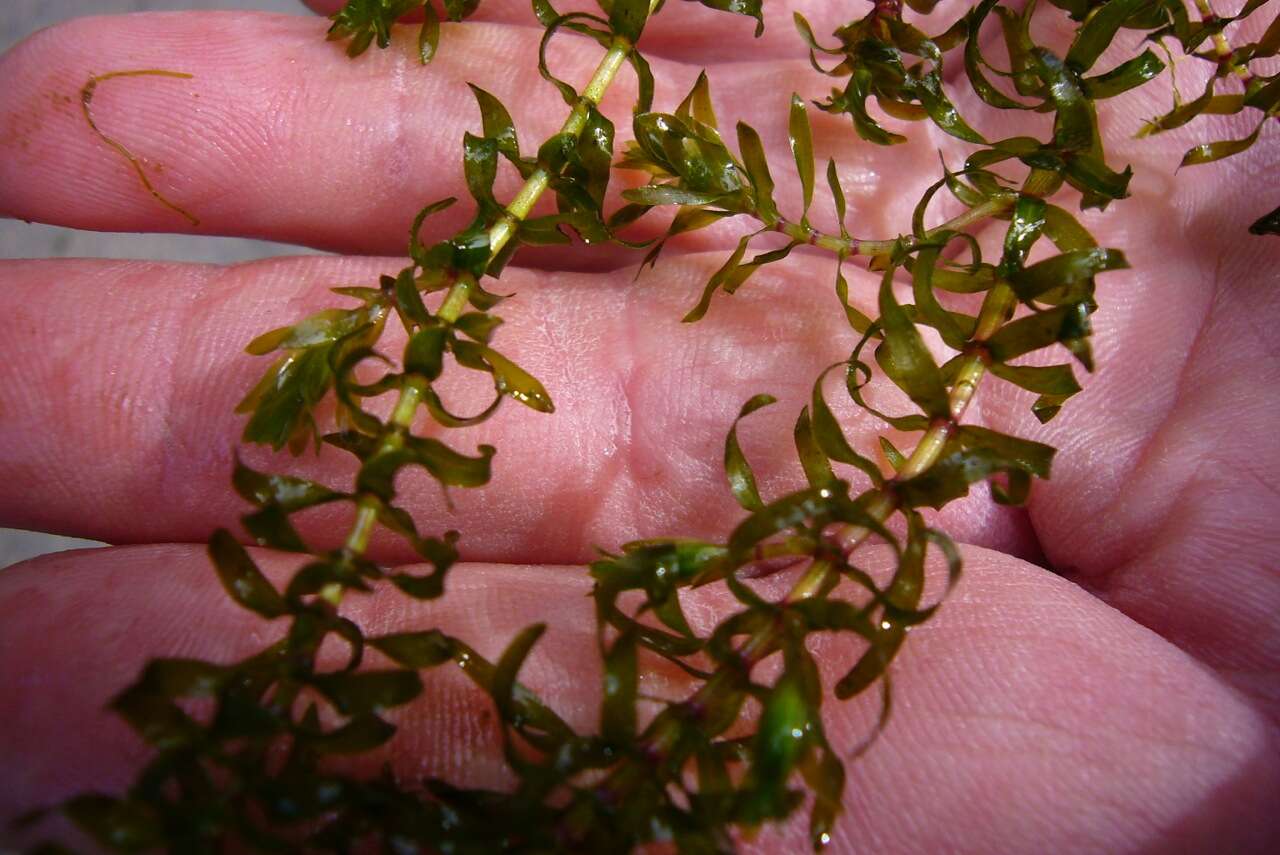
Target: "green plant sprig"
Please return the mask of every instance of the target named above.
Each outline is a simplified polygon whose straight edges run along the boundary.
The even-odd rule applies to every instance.
[[[630,34],[617,33],[611,38],[608,50],[582,93],[575,96],[576,104],[553,142],[577,143],[594,116],[596,125],[601,125],[597,107],[620,68],[633,54],[633,43],[643,26],[643,18]],[[488,228],[486,269],[504,255],[504,250],[516,239],[534,206],[552,183],[553,178],[551,165],[533,165],[520,191]],[[508,393],[539,410],[551,412],[555,409],[544,389],[531,378],[513,377],[514,372],[489,352],[487,364],[492,365],[500,393]],[[384,437],[378,453],[384,454],[398,452],[402,432],[410,430],[424,391],[419,384],[410,382],[402,386],[390,423],[395,429]],[[473,86],[484,115],[488,140],[507,149],[506,153],[519,162],[518,146],[509,116],[494,97]],[[435,316],[435,320],[445,325],[455,324],[470,301],[476,282],[473,276],[456,277]],[[365,497],[358,501],[356,522],[346,542],[347,549],[358,554],[363,552],[379,515],[380,501],[375,497]],[[545,12],[541,15],[550,35],[564,18]],[[335,603],[341,597],[341,588],[334,588],[325,593]],[[491,191],[481,191],[482,201],[491,203]],[[410,332],[422,325],[410,317]],[[423,221],[421,217],[414,226],[415,239]],[[434,352],[428,358],[434,366],[439,360]],[[432,347],[439,337],[432,332]]]
[[[532,155],[522,153],[511,116],[495,96],[473,86],[484,133],[463,137],[464,174],[477,214],[457,235],[429,246],[419,236],[425,219],[455,203],[449,198],[425,207],[412,225],[408,266],[376,286],[335,288],[359,306],[325,311],[254,339],[249,352],[281,354],[242,402],[246,441],[299,452],[324,442],[354,453],[361,465],[350,493],[237,464],[232,484],[255,509],[242,522],[257,544],[306,557],[282,591],[274,587],[230,531],[216,532],[208,550],[223,585],[236,602],[266,619],[288,618],[284,639],[231,665],[158,658],[111,705],[157,751],[126,796],[78,795],[61,809],[108,850],[214,852],[228,843],[259,851],[346,851],[368,845],[395,851],[628,851],[645,842],[666,841],[689,853],[732,851],[735,833],[790,817],[807,799],[814,847],[826,845],[842,807],[848,758],[828,742],[823,726],[824,686],[807,641],[818,633],[846,633],[864,648],[832,688],[841,700],[881,687],[881,718],[860,752],[887,723],[891,703],[889,668],[911,628],[933,617],[947,592],[925,606],[925,566],[934,553],[946,564],[948,592],[962,570],[956,545],[923,521],[922,508],[941,508],[985,480],[997,502],[1019,504],[1052,467],[1052,447],[963,423],[969,404],[987,374],[1036,394],[1032,412],[1047,422],[1080,387],[1071,364],[1024,365],[1020,357],[1060,345],[1088,371],[1096,276],[1126,265],[1122,252],[1100,247],[1070,212],[1048,200],[1070,185],[1086,209],[1124,198],[1131,172],[1107,165],[1093,103],[1152,80],[1165,66],[1148,50],[1099,75],[1091,67],[1123,27],[1174,40],[1189,55],[1211,37],[1222,68],[1276,53],[1271,31],[1257,44],[1231,50],[1217,18],[1191,22],[1179,1],[1051,0],[1081,25],[1063,58],[1031,40],[1032,2],[1018,12],[985,0],[932,38],[905,22],[901,3],[878,2],[867,16],[835,31],[838,47],[822,47],[803,18],[796,21],[813,54],[840,58],[826,73],[845,82],[819,109],[850,117],[855,134],[877,145],[904,140],[866,110],[872,97],[892,120],[931,122],[977,148],[955,173],[947,169],[917,204],[909,232],[872,241],[851,237],[834,161],[826,168],[839,234],[818,233],[809,222],[817,170],[806,104],[793,97],[788,128],[804,204],[798,219],[781,214],[759,135],[739,122],[735,155],[720,134],[705,74],[671,115],[652,111],[653,77],[635,45],[662,0],[601,0],[601,15],[557,12],[547,0],[533,0],[534,13],[545,29],[538,69],[572,108],[563,128]],[[758,222],[709,281],[687,321],[703,316],[717,293],[733,294],[757,270],[808,244],[836,256],[836,297],[860,340],[849,357],[820,375],[795,425],[795,449],[809,486],[765,502],[732,425],[723,450],[728,485],[747,515],[722,542],[667,538],[628,543],[590,565],[604,678],[599,732],[579,734],[517,678],[545,627],[527,627],[491,663],[462,640],[432,628],[371,637],[339,611],[345,594],[386,582],[416,600],[440,598],[458,554],[456,532],[427,537],[394,501],[397,473],[419,465],[447,488],[486,484],[496,450],[482,445],[470,456],[410,430],[420,408],[445,429],[483,422],[507,396],[543,413],[554,409],[543,385],[493,347],[500,297],[482,288],[522,245],[609,241],[635,247],[620,232],[656,206],[677,205],[674,220],[644,259],[653,264],[667,239],[740,215]],[[425,690],[419,671],[454,664],[490,697],[502,723],[504,757],[516,783],[510,792],[465,790],[434,778],[409,786],[389,773],[362,779],[331,771],[329,758],[384,749],[396,731],[382,713],[414,702]],[[421,5],[423,62],[439,50],[439,13],[421,0],[349,0],[329,32],[354,55],[389,42],[393,22]],[[988,141],[955,108],[942,83],[944,56],[961,49],[968,84],[989,107],[1051,114],[1052,137]],[[899,431],[920,435],[909,455],[880,439],[889,470],[853,449],[826,400],[823,381],[841,367],[850,400]],[[562,29],[592,38],[607,52],[581,93],[550,73],[546,44]],[[434,390],[450,353],[459,367],[492,375],[495,400],[477,415],[456,416]],[[314,551],[289,521],[295,512],[339,501],[355,505],[355,522],[342,548]],[[634,142],[614,165],[613,123],[598,110],[602,94],[626,63],[639,78]],[[693,630],[681,606],[682,591],[723,583],[740,606],[704,635]],[[380,567],[364,555],[377,524],[403,537],[432,569],[424,576]],[[798,580],[780,601],[766,601],[743,577],[744,569],[780,557],[800,563]],[[851,307],[842,265],[864,255],[881,275],[875,319]],[[641,697],[640,674],[657,657],[684,671],[692,689],[675,701]],[[881,413],[864,399],[873,362],[914,407],[906,413]],[[629,204],[608,213],[603,201],[614,166],[650,172],[652,183],[623,194]],[[975,34],[991,14],[1002,27],[1012,66],[998,71],[981,55]],[[393,314],[409,333],[398,371],[373,349]],[[894,558],[882,582],[861,566],[856,548],[875,536]],[[998,261],[985,262],[975,228],[992,219],[1008,221]],[[506,160],[526,182],[505,207],[492,194],[499,161]],[[944,189],[966,207],[960,215],[926,229],[929,204]],[[1253,78],[1239,105],[1267,110],[1274,79]],[[759,1],[699,0],[705,6],[762,19]],[[983,296],[976,315],[949,309],[938,292]],[[339,430],[322,435],[314,409],[332,393]],[[395,392],[396,402],[386,422],[364,409],[362,400]],[[339,668],[321,661],[320,646],[332,636],[349,652]],[[939,365],[920,333],[929,326],[954,355]],[[744,260],[752,240],[781,233],[788,243]],[[479,5],[472,0],[444,5],[449,20],[463,20]],[[389,365],[373,382],[357,382],[356,369],[374,361]],[[365,648],[374,648],[395,667],[362,668]],[[739,420],[776,401],[759,394],[743,404]],[[549,190],[557,213],[533,217],[533,206]],[[908,277],[913,302],[900,303],[894,285]],[[1026,171],[1017,182],[1000,172],[1019,163]],[[758,666],[776,658],[781,667],[768,679]],[[947,251],[956,241],[969,253],[965,264]],[[988,73],[1010,82],[1012,95],[990,83]],[[933,9],[930,0],[907,0],[915,12]],[[192,713],[191,701],[212,703],[212,712]],[[1031,259],[1047,243],[1057,254]]]
[[[1185,55],[1213,64],[1213,69],[1200,96],[1184,102],[1175,85],[1173,110],[1147,122],[1138,135],[1145,136],[1160,133],[1183,126],[1198,116],[1212,114],[1233,115],[1255,110],[1260,114],[1253,130],[1243,138],[1201,143],[1187,150],[1179,167],[1211,163],[1246,151],[1255,144],[1268,120],[1280,119],[1280,72],[1270,75],[1255,73],[1251,64],[1280,55],[1280,15],[1273,20],[1259,40],[1233,49],[1225,33],[1226,28],[1247,18],[1265,5],[1263,0],[1249,0],[1237,15],[1222,17],[1215,13],[1209,0],[1194,0],[1201,20],[1190,21],[1183,6],[1178,3],[1179,16],[1170,11],[1170,23],[1152,34],[1153,39],[1175,36]],[[1280,234],[1280,207],[1254,222],[1249,229],[1252,234]],[[1237,94],[1221,94],[1218,90],[1223,80],[1237,79],[1243,91]],[[1212,50],[1197,50],[1207,38],[1211,42]]]

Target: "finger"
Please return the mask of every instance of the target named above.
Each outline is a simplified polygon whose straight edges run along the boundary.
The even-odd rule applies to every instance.
[[[661,271],[632,282],[632,270],[608,277],[511,270],[501,283],[517,295],[498,309],[507,320],[493,344],[544,382],[558,410],[549,416],[508,401],[489,423],[441,435],[465,454],[486,443],[497,447],[492,483],[482,489],[453,491],[454,512],[424,472],[400,478],[401,501],[430,533],[457,528],[468,555],[486,560],[581,561],[629,539],[673,534],[721,538],[740,517],[720,470],[724,438],[742,402],[765,391],[782,402],[743,424],[742,436],[767,496],[804,484],[792,445],[792,426],[820,371],[846,357],[856,340],[831,292],[829,262],[801,254],[783,271],[766,268],[736,295],[719,299],[698,325],[679,322],[721,259],[702,255],[669,259]],[[113,542],[200,541],[247,510],[226,485],[243,420],[232,409],[271,362],[242,354],[241,346],[260,333],[346,301],[327,291],[330,285],[372,283],[389,263],[365,259],[315,258],[271,261],[232,268],[79,261],[0,264],[0,306],[22,320],[0,330],[0,348],[29,358],[0,363],[0,385],[7,389],[0,477],[22,488],[2,492],[0,514],[10,525],[80,533]],[[946,510],[948,530],[1034,556],[1018,512],[996,508],[983,493]],[[246,460],[259,469],[294,472],[344,490],[354,481],[353,461],[345,452],[327,450],[295,460],[248,448]],[[482,411],[495,394],[489,377],[451,366],[438,387],[449,408],[463,414]],[[834,381],[827,396],[859,449],[875,458],[879,423],[852,408]],[[349,508],[332,506],[301,515],[303,531],[330,545],[348,525]],[[859,303],[870,312],[876,278],[869,273],[852,284]],[[404,334],[393,320],[381,348],[397,358]],[[904,408],[881,379],[869,393],[884,406]],[[407,557],[402,546],[379,546],[380,554]],[[422,416],[417,431],[439,434]]]
[[[0,72],[10,84],[0,94],[0,212],[30,220],[100,230],[187,231],[254,236],[352,252],[401,254],[413,216],[423,205],[447,196],[468,197],[459,164],[463,132],[479,130],[478,112],[464,82],[474,82],[508,103],[527,148],[555,134],[568,109],[550,85],[531,85],[526,68],[535,61],[539,33],[532,28],[478,23],[457,28],[449,51],[426,69],[417,64],[408,37],[353,62],[324,38],[321,22],[277,15],[194,14],[111,17],[73,22],[38,34],[4,57]],[[887,237],[900,232],[919,193],[937,172],[935,142],[927,137],[885,153],[851,141],[847,121],[825,115],[816,121],[819,151],[842,162],[857,234]],[[724,114],[753,123],[765,135],[782,198],[790,205],[800,196],[784,131],[790,92],[818,97],[823,88],[799,57],[793,61],[711,69],[716,102]],[[553,61],[556,74],[582,85],[601,56],[596,43],[575,37],[556,40]],[[98,82],[88,106],[100,132],[135,156],[147,184],[121,152],[93,131],[82,107],[82,91],[93,76],[147,68],[192,74],[191,80],[157,76],[119,77]],[[687,65],[654,60],[661,107],[671,110],[697,76]],[[626,117],[635,96],[634,81],[624,72],[602,106],[618,120],[619,138],[630,136]],[[603,246],[573,255],[579,265],[617,265],[625,252]],[[445,236],[472,217],[471,205],[459,205],[432,222],[431,228]],[[733,228],[698,232],[691,244],[726,245],[738,239]],[[567,263],[561,248],[523,254],[522,262],[555,266]],[[497,197],[512,198],[520,182],[513,170],[502,170]],[[663,220],[657,215],[652,225],[637,226],[639,235],[653,234]],[[896,183],[876,180],[883,169],[901,177]],[[621,181],[642,182],[640,173],[624,173]]]
[[[935,620],[918,630],[894,667],[896,709],[882,738],[850,767],[844,815],[834,834],[833,852],[873,847],[878,851],[1148,851],[1177,846],[1263,852],[1277,831],[1269,796],[1278,783],[1272,732],[1264,720],[1186,656],[1069,584],[1033,567],[981,550],[968,550],[963,586]],[[146,753],[122,724],[101,709],[151,655],[198,656],[228,662],[268,645],[284,628],[260,623],[225,600],[194,547],[150,547],[55,555],[0,575],[0,639],[9,655],[0,662],[4,685],[19,689],[0,696],[0,743],[8,764],[0,792],[0,814],[7,815],[87,790],[122,791]],[[599,671],[586,575],[572,568],[461,566],[452,574],[448,598],[436,604],[408,603],[394,597],[353,598],[343,609],[371,634],[440,627],[494,658],[517,630],[541,620],[550,627],[519,676],[578,731],[593,732]],[[425,672],[423,700],[394,717],[400,729],[388,755],[394,772],[407,782],[434,775],[464,786],[509,786],[489,701],[452,668]],[[861,741],[877,712],[874,697],[826,706],[826,734],[843,755]],[[732,606],[722,589],[712,586],[688,594],[696,631],[704,632]],[[807,847],[804,817],[743,845],[749,851],[801,851]],[[815,650],[828,682],[853,658],[853,648],[840,639],[823,637]],[[672,673],[651,691],[680,699],[690,688]],[[278,575],[281,563],[263,554],[264,565]],[[99,620],[81,619],[90,604]]]

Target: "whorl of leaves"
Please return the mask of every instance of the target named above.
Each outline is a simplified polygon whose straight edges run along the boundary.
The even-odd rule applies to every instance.
[[[392,27],[397,21],[413,12],[421,12],[423,21],[419,29],[418,48],[421,62],[427,64],[433,59],[439,47],[441,19],[434,0],[347,0],[344,6],[330,17],[333,23],[328,32],[328,39],[338,41],[347,41],[347,54],[352,57],[360,56],[375,42],[379,48],[386,48],[390,43]],[[471,16],[479,7],[480,0],[443,0],[445,19],[451,22],[460,22]]]
[[[809,223],[818,171],[806,103],[793,96],[787,126],[803,203],[797,218],[782,212],[759,135],[745,123],[722,135],[704,74],[672,114],[652,112],[653,77],[634,45],[660,0],[601,0],[600,14],[560,13],[546,0],[533,0],[545,32],[540,70],[572,108],[563,130],[532,151],[522,150],[511,116],[497,97],[474,86],[482,130],[463,139],[463,170],[476,214],[455,236],[428,246],[419,238],[424,219],[456,203],[450,198],[426,206],[411,227],[408,267],[369,286],[335,288],[358,305],[325,311],[251,341],[249,352],[279,356],[243,401],[246,441],[299,452],[324,442],[353,453],[361,465],[350,490],[236,466],[233,487],[254,508],[242,520],[252,542],[307,557],[282,588],[271,582],[231,532],[215,533],[208,550],[218,577],[234,602],[283,627],[279,642],[238,663],[156,658],[112,706],[156,751],[125,796],[79,795],[60,808],[102,846],[117,851],[216,852],[229,842],[258,851],[346,851],[371,845],[395,852],[628,851],[647,841],[670,841],[683,853],[732,851],[736,831],[784,819],[807,803],[814,847],[828,843],[846,787],[845,760],[822,728],[825,688],[807,642],[817,633],[848,634],[860,649],[830,690],[840,700],[880,687],[882,729],[890,710],[889,669],[910,628],[932,617],[946,593],[925,597],[926,559],[940,557],[950,590],[962,570],[956,546],[924,522],[922,507],[941,508],[984,480],[999,503],[1024,502],[1035,478],[1049,478],[1054,451],[1041,443],[962,423],[968,403],[986,374],[1033,393],[1032,413],[1045,422],[1080,388],[1071,360],[1092,371],[1089,338],[1097,275],[1126,266],[1122,252],[1100,247],[1067,209],[1048,200],[1066,185],[1078,190],[1082,209],[1124,198],[1132,171],[1107,163],[1093,103],[1152,80],[1165,66],[1151,49],[1099,72],[1097,60],[1124,28],[1216,64],[1206,94],[1149,123],[1148,133],[1179,126],[1201,113],[1259,111],[1259,126],[1248,139],[1199,145],[1183,163],[1205,163],[1247,148],[1277,110],[1277,81],[1248,70],[1280,49],[1280,25],[1272,24],[1260,41],[1231,49],[1222,33],[1263,4],[1250,1],[1237,17],[1191,21],[1179,0],[1050,0],[1080,25],[1062,57],[1031,38],[1034,1],[1017,10],[985,0],[933,36],[905,21],[900,3],[882,1],[823,45],[797,15],[816,67],[842,83],[818,109],[850,117],[855,134],[873,144],[893,144],[905,138],[885,122],[928,121],[975,148],[964,163],[945,167],[900,235],[873,240],[851,236],[835,163],[824,170],[839,229],[824,235]],[[481,286],[523,245],[626,240],[617,233],[657,206],[676,206],[674,220],[644,259],[652,264],[666,240],[735,216],[758,222],[713,276],[685,320],[702,318],[718,293],[734,294],[757,270],[808,244],[834,253],[837,301],[860,341],[849,356],[819,376],[793,430],[806,488],[777,497],[763,497],[732,425],[723,452],[729,487],[746,515],[722,542],[648,539],[602,555],[590,568],[604,674],[599,729],[579,734],[517,678],[545,627],[528,627],[493,662],[436,628],[373,637],[340,613],[342,598],[388,582],[412,598],[440,598],[458,554],[456,533],[424,535],[396,501],[396,476],[419,466],[445,487],[475,488],[489,481],[495,448],[460,449],[409,431],[420,407],[443,429],[483,422],[507,396],[543,413],[553,409],[548,390],[495,347],[500,297]],[[397,731],[385,714],[423,695],[421,672],[452,664],[489,695],[502,725],[504,755],[516,784],[507,792],[464,790],[441,780],[400,782],[390,772],[364,779],[333,772],[327,758],[379,750]],[[546,67],[546,42],[562,30],[591,38],[631,65],[640,82],[633,141],[615,165],[614,125],[596,106],[609,79],[597,77],[580,93]],[[424,62],[437,50],[439,13],[421,0],[351,0],[335,17],[330,37],[348,39],[349,54],[388,44],[393,22],[422,6]],[[1049,136],[990,140],[946,93],[944,61],[963,64],[965,81],[989,107],[1051,116]],[[882,437],[883,463],[854,449],[828,403],[825,379],[839,370],[851,402],[920,441],[907,454]],[[290,516],[332,502],[353,504],[358,525],[340,550],[313,550]],[[478,414],[456,415],[435,389],[446,369],[490,374],[495,400]],[[374,522],[404,538],[432,570],[425,576],[389,570],[363,556]],[[681,605],[684,591],[710,583],[725,585],[739,606],[708,633],[695,632]],[[875,319],[851,307],[842,266],[855,255],[882,272]],[[680,668],[694,687],[686,697],[657,704],[639,692],[641,674],[659,658]],[[779,602],[763,599],[743,571],[780,558],[800,564],[799,582]],[[651,183],[624,193],[628,205],[604,210],[612,166],[649,172]],[[910,408],[889,414],[871,406],[863,390],[877,371],[898,388]],[[982,53],[977,31],[992,18],[1002,31],[1011,67],[997,70]],[[968,226],[992,218],[1008,222],[998,258],[987,260]],[[535,188],[504,209],[492,189],[503,162]],[[872,536],[887,545],[893,569],[877,577],[859,562],[855,547]],[[374,349],[393,314],[409,333],[398,364]],[[925,228],[931,200],[944,191],[965,211],[937,227]],[[704,6],[762,19],[759,0],[699,0]],[[365,409],[364,400],[393,392],[399,402],[386,420]],[[331,637],[345,648],[345,662],[322,668],[318,651]],[[543,188],[555,195],[556,213],[529,218],[528,211]],[[1061,346],[1069,361],[1031,365],[1022,358]],[[337,429],[323,434],[315,410],[332,398]],[[445,17],[461,21],[477,9],[474,1],[444,3]],[[951,355],[938,361],[920,333],[930,327]],[[739,420],[777,402],[763,393],[744,403]],[[377,650],[391,666],[362,668],[367,648]],[[771,235],[775,245],[748,258],[750,244]],[[356,369],[377,364],[381,376],[361,381]],[[1241,81],[1243,95],[1218,91],[1229,78]],[[1277,232],[1273,211],[1253,231]]]

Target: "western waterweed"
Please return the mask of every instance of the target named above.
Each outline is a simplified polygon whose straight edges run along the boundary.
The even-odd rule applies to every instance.
[[[564,95],[569,119],[533,153],[521,151],[511,116],[496,97],[475,87],[483,132],[463,138],[465,180],[477,214],[452,238],[427,246],[419,237],[423,221],[455,200],[429,204],[412,226],[408,267],[367,287],[337,289],[358,305],[323,312],[252,341],[250,352],[279,355],[245,400],[245,440],[300,452],[322,442],[350,451],[361,463],[354,485],[341,489],[237,466],[233,485],[254,508],[243,524],[257,544],[307,557],[282,591],[268,582],[232,532],[215,534],[209,552],[227,591],[241,606],[289,625],[280,641],[238,664],[156,659],[113,705],[157,751],[126,797],[78,796],[63,809],[103,845],[119,849],[217,850],[230,840],[252,848],[337,850],[376,844],[396,851],[607,850],[664,839],[689,852],[731,850],[734,832],[784,818],[807,803],[814,845],[825,843],[843,802],[846,760],[827,743],[821,712],[825,693],[808,640],[817,633],[851,633],[866,648],[832,689],[842,700],[881,686],[884,722],[889,710],[888,669],[911,629],[935,613],[924,601],[926,559],[937,553],[954,584],[961,566],[956,547],[921,516],[989,480],[996,501],[1021,503],[1035,478],[1049,477],[1054,450],[1043,444],[964,423],[970,400],[988,376],[1032,392],[1034,416],[1048,421],[1080,387],[1072,363],[1026,365],[1020,357],[1058,346],[1088,371],[1095,277],[1126,264],[1121,250],[1100,247],[1065,206],[1048,201],[1069,185],[1087,208],[1125,198],[1131,171],[1107,162],[1093,103],[1154,79],[1165,65],[1149,48],[1103,72],[1093,68],[1122,29],[1138,30],[1214,65],[1206,95],[1150,122],[1150,133],[1178,126],[1201,112],[1257,111],[1258,127],[1248,138],[1197,145],[1183,163],[1207,162],[1249,147],[1280,106],[1280,83],[1248,69],[1280,48],[1280,27],[1273,24],[1259,41],[1233,49],[1206,5],[1194,21],[1180,2],[1054,3],[1079,24],[1062,56],[1031,38],[1035,2],[1017,11],[986,0],[931,37],[907,22],[900,3],[879,3],[824,44],[800,18],[800,30],[838,85],[818,108],[845,117],[869,145],[901,142],[901,121],[928,121],[975,148],[964,163],[946,164],[901,235],[853,236],[834,163],[824,171],[840,227],[821,234],[808,221],[818,175],[805,102],[794,98],[787,124],[803,201],[798,217],[781,211],[760,135],[738,122],[731,147],[715,116],[705,75],[672,114],[652,112],[653,77],[636,47],[654,2],[615,0],[597,14],[559,14],[547,1],[533,4],[546,35],[540,71]],[[443,429],[482,423],[507,396],[546,414],[554,409],[546,389],[500,349],[499,297],[484,287],[521,245],[626,240],[625,229],[659,205],[677,208],[663,240],[737,216],[755,221],[685,318],[694,321],[803,244],[833,253],[835,295],[860,342],[848,359],[819,377],[794,429],[808,488],[765,501],[732,426],[723,452],[730,488],[747,514],[721,542],[657,539],[623,545],[591,565],[604,679],[598,732],[578,733],[517,678],[543,627],[527,628],[491,663],[460,639],[431,628],[374,636],[342,614],[343,597],[388,582],[411,598],[446,597],[458,539],[451,532],[423,533],[396,501],[396,474],[419,466],[446,487],[475,488],[488,481],[497,449],[463,449],[410,431],[421,408]],[[396,732],[383,713],[423,699],[422,669],[457,666],[492,697],[514,786],[506,792],[462,790],[445,781],[343,775],[329,759],[383,748]],[[1052,115],[1051,136],[988,140],[948,93],[943,60],[963,62],[964,82],[989,107]],[[886,467],[853,449],[827,401],[823,379],[839,370],[851,400],[899,432],[920,435],[909,453],[882,439]],[[357,55],[375,41],[385,46],[393,21],[420,3],[356,0],[337,14],[332,32]],[[582,92],[550,74],[545,44],[564,29],[596,39],[605,54]],[[314,552],[290,522],[291,514],[335,501],[353,503],[355,520],[342,548]],[[640,81],[633,142],[615,164],[614,123],[598,109],[602,93],[627,63]],[[493,378],[494,402],[476,415],[458,416],[435,390],[445,370],[479,372]],[[703,584],[724,584],[739,603],[709,634],[695,633],[682,608],[681,591]],[[432,569],[425,576],[383,567],[364,554],[377,525],[402,536]],[[691,691],[648,716],[639,682],[657,656],[687,675]],[[740,572],[768,558],[803,564],[794,588],[777,602],[763,599]],[[842,265],[857,255],[882,272],[875,319],[850,306]],[[871,406],[864,387],[877,370],[903,392],[913,408],[889,414]],[[895,568],[882,580],[861,567],[855,548],[873,535],[890,546]],[[617,167],[648,172],[651,183],[623,193],[628,205],[605,210],[611,172]],[[988,20],[1002,29],[1010,67],[994,69],[975,36]],[[393,315],[409,333],[398,363],[388,365],[374,349]],[[1008,221],[998,259],[986,260],[974,227],[990,220]],[[504,207],[492,190],[502,160],[526,180],[522,191]],[[424,61],[441,49],[439,14],[429,5],[420,40]],[[929,204],[944,192],[964,211],[929,229]],[[342,668],[326,668],[318,654],[330,638],[350,651]],[[394,392],[397,402],[386,419],[367,411],[364,400]],[[332,396],[337,429],[326,433],[314,411]],[[759,16],[759,4],[708,0],[705,5]],[[444,4],[444,17],[459,21],[476,10],[475,2]],[[531,217],[535,201],[550,191],[557,213]],[[742,418],[773,402],[763,393],[744,403]],[[369,647],[395,667],[362,668]],[[939,340],[949,358],[938,360],[920,329]],[[1225,78],[1239,79],[1243,93],[1217,94]],[[909,283],[912,302],[902,302],[894,283]],[[372,364],[384,365],[380,377],[355,375]],[[776,241],[747,259],[755,242]],[[1274,230],[1274,214],[1254,230]],[[659,240],[644,259],[658,262]]]

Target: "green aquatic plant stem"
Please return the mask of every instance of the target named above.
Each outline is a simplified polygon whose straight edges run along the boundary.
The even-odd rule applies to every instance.
[[[473,289],[471,278],[463,277],[453,284],[436,314],[438,318],[449,323],[456,321],[466,307]]]
[[[377,518],[377,504],[369,500],[363,499],[357,503],[357,519],[345,543],[345,548],[355,554],[362,554],[367,548],[369,537]],[[403,386],[389,422],[396,427],[405,430],[410,428],[422,397],[422,391],[417,384],[411,381]],[[384,438],[379,450],[383,452],[397,449],[403,442],[402,434],[398,431],[393,431]],[[337,599],[341,599],[341,586],[331,586],[338,590]],[[332,596],[326,596],[328,600],[334,601]],[[330,593],[328,588],[324,590],[326,594]]]
[[[1016,298],[1009,286],[1003,283],[996,283],[980,312],[973,341],[980,345],[968,351],[957,371],[956,378],[948,397],[949,419],[938,421],[931,425],[895,477],[896,482],[921,475],[936,463],[966,411],[986,373],[986,354],[980,343],[989,338],[1005,322],[1016,306]],[[877,495],[867,506],[868,514],[878,522],[884,523],[898,507],[891,489],[877,490]],[[846,554],[859,547],[872,533],[861,525],[842,530],[838,535]],[[796,588],[817,590],[825,580],[807,581],[803,578]],[[798,591],[793,591],[791,597],[802,599]]]
[[[772,226],[772,230],[785,235],[793,240],[820,248],[846,257],[886,255],[899,248],[909,249],[918,245],[921,240],[909,235],[894,239],[866,240],[851,237],[847,238],[822,232],[806,225],[782,218]],[[957,231],[980,221],[1007,211],[1014,203],[1016,196],[1012,194],[993,198],[969,209],[925,233],[925,240],[946,231]]]
[[[601,60],[593,76],[561,129],[561,133],[579,136],[583,131],[591,108],[598,105],[610,85],[625,62],[633,47],[625,37],[614,36],[610,49]],[[499,220],[489,231],[491,257],[496,255],[514,235],[519,224],[530,212],[534,205],[549,186],[551,175],[543,168],[538,168],[530,176],[506,209],[506,216]],[[655,0],[650,7],[650,14],[659,1]]]
[[[958,368],[948,398],[949,419],[939,419],[930,426],[894,478],[883,488],[873,488],[865,506],[867,513],[878,523],[885,523],[898,507],[892,484],[924,474],[939,460],[967,410],[986,372],[987,358],[983,343],[1008,321],[1017,305],[1017,297],[1008,284],[999,281],[989,292],[979,312],[972,340],[974,345],[965,355]],[[799,578],[785,598],[785,604],[794,604],[818,595],[836,581],[831,578],[834,569],[827,561],[815,560]],[[956,230],[1008,210],[1017,198],[1017,193],[988,200],[926,233],[926,237]],[[757,656],[772,652],[778,631],[777,627],[769,626],[745,642],[738,652],[746,668],[758,661]],[[847,526],[835,534],[846,554],[853,552],[872,534],[871,530],[862,526]],[[852,243],[852,252],[862,252],[862,245],[877,247],[877,254],[891,251],[894,241],[852,241],[826,236],[845,245],[833,250],[843,257]],[[1022,188],[1025,194],[1041,195],[1053,189],[1048,174],[1033,171]],[[695,697],[695,702],[704,702],[702,695],[714,685],[709,681]],[[815,245],[833,249],[815,240]]]
[[[584,129],[590,110],[599,104],[633,49],[631,42],[623,36],[615,35],[610,46],[562,127],[560,133],[578,136]],[[550,184],[551,176],[545,168],[538,167],[526,180],[521,189],[507,206],[504,215],[490,229],[488,235],[490,261],[498,256],[516,234],[520,222],[527,217]],[[357,503],[356,519],[344,547],[354,554],[364,554],[378,516],[377,500],[361,498]],[[466,308],[474,284],[469,277],[461,276],[450,288],[435,316],[447,323],[455,322]],[[410,429],[423,392],[410,382],[401,389],[391,420],[391,425],[403,430]],[[382,441],[381,451],[393,450],[401,440],[399,430],[393,430]],[[342,590],[339,586],[329,586],[321,594],[335,605],[341,600]],[[649,9],[650,15],[662,0],[652,0]]]
[[[1247,69],[1230,59],[1232,51],[1229,41],[1223,32],[1216,32],[1211,37],[1215,52],[1220,61],[1229,61],[1229,69],[1247,85],[1252,76]],[[1218,17],[1209,0],[1195,0],[1195,5],[1203,23],[1208,24],[1213,22]]]

